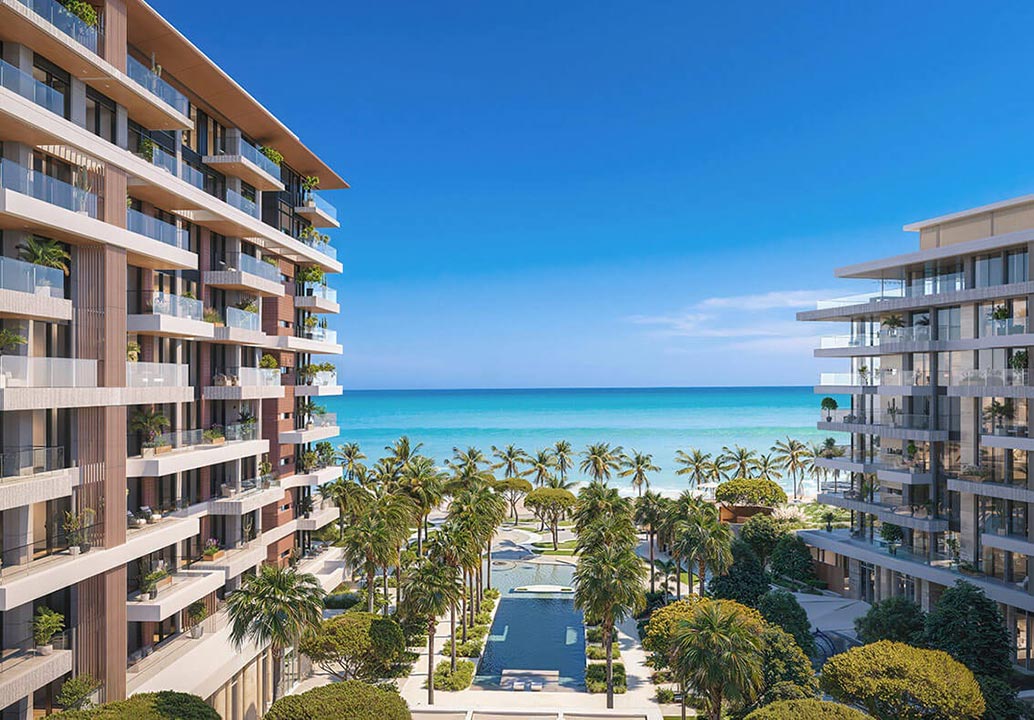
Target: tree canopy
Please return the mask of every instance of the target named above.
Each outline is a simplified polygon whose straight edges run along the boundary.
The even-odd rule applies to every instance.
[[[103,704],[86,710],[71,711],[60,714],[61,719],[74,720],[220,720],[219,714],[201,698],[191,694],[169,691],[160,691],[153,693],[142,693],[134,695],[127,699]]]
[[[854,648],[829,659],[823,667],[820,682],[821,689],[841,702],[859,707],[880,720],[975,720],[984,714],[985,704],[979,685],[969,669],[945,652],[917,648],[901,643],[882,641]]]
[[[1001,677],[1007,675],[1011,668],[1009,636],[997,604],[973,584],[960,580],[952,587],[945,590],[935,606],[926,617],[924,636],[926,646],[944,651],[970,669],[974,674]]]
[[[770,590],[770,580],[750,546],[740,540],[735,540],[731,546],[733,562],[726,574],[713,576],[708,585],[709,595],[714,598],[733,600],[751,607],[756,607],[759,600]]]
[[[405,701],[395,692],[353,680],[323,686],[295,695],[286,696],[276,701],[265,716],[265,720],[323,720],[327,718],[339,718],[343,720],[411,720],[411,714]]]
[[[799,581],[806,582],[814,578],[814,566],[810,550],[804,542],[794,534],[788,534],[779,539],[772,551],[771,558],[771,571],[776,574]]]
[[[762,565],[766,565],[773,549],[779,540],[788,533],[784,523],[766,514],[759,513],[749,518],[743,525],[740,532],[740,538],[752,548]]]
[[[300,651],[327,672],[342,680],[352,679],[369,681],[376,680],[405,649],[405,640],[401,629],[395,620],[366,612],[347,612],[325,620],[304,635],[299,646]]]
[[[747,716],[745,720],[866,720],[867,716],[863,713],[851,707],[837,703],[821,701],[816,699],[799,699],[782,701],[773,703],[754,711]]]
[[[773,507],[787,502],[787,497],[785,492],[778,484],[771,480],[759,478],[750,478],[740,477],[721,483],[715,490],[715,501],[730,505],[755,506]]]
[[[766,621],[781,628],[791,635],[804,653],[810,657],[816,654],[814,639],[811,632],[811,626],[806,613],[792,593],[784,590],[775,590],[767,593],[760,599],[757,608]]]
[[[668,667],[670,660],[672,642],[675,630],[679,622],[688,620],[693,617],[696,605],[700,603],[701,599],[695,596],[690,596],[682,600],[668,604],[654,611],[645,627],[645,635],[642,642],[644,649],[651,653],[653,666],[658,669]]]
[[[920,646],[924,643],[923,637],[925,622],[925,615],[920,606],[912,600],[903,596],[893,596],[874,604],[865,615],[855,619],[854,624],[857,635],[864,644],[886,640]]]

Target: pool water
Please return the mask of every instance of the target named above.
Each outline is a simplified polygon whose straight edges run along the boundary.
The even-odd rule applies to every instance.
[[[559,673],[560,686],[578,688],[584,686],[585,644],[582,613],[575,609],[572,595],[513,593],[512,588],[529,585],[548,585],[571,586],[573,582],[573,567],[564,565],[521,563],[507,563],[506,567],[492,566],[492,586],[501,590],[500,601],[474,681],[477,686],[492,689],[498,689],[503,670],[555,671]]]

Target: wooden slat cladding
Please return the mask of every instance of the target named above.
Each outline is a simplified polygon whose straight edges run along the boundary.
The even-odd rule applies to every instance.
[[[77,605],[75,659],[78,674],[88,673],[101,682],[101,701],[106,702],[124,698],[126,694],[126,649],[127,645],[126,570],[124,566],[80,582],[76,587]]]
[[[125,0],[104,0],[102,7],[105,25],[103,54],[106,60],[119,69],[125,71],[126,67],[127,43],[127,12]]]

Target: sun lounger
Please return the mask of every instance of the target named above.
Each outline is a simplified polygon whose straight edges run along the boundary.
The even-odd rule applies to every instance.
[[[515,691],[525,691],[525,681],[514,681],[512,684],[512,689]]]
[[[529,683],[529,689],[534,692],[541,692],[543,689],[543,683],[534,681]]]

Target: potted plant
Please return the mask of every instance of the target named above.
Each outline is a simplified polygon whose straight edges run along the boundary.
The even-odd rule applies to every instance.
[[[279,363],[276,357],[268,353],[264,353],[261,357],[259,363],[259,367],[263,369],[279,369]]]
[[[896,555],[898,545],[902,542],[904,535],[902,528],[893,524],[885,522],[881,524],[880,533],[881,538],[887,543],[889,551],[892,555]]]
[[[860,378],[863,385],[869,384],[869,370],[868,366],[864,364],[858,367],[857,372]]]
[[[317,469],[319,458],[315,452],[311,451],[306,451],[301,456],[297,464],[300,472],[307,473]]]
[[[75,174],[74,194],[78,207],[77,214],[85,215],[89,215],[90,207],[90,199],[94,186],[94,182],[87,166],[81,164]]]
[[[151,138],[142,135],[138,147],[138,154],[144,159],[149,162],[153,162],[157,146]],[[166,169],[163,166],[162,169]]]
[[[820,405],[821,409],[826,412],[826,422],[832,422],[832,413],[838,409],[838,403],[835,398],[827,396],[822,399]]]
[[[1029,358],[1027,350],[1017,350],[1019,351],[1014,351],[1009,359],[1009,366],[1013,371],[1022,376],[1026,371],[1028,367],[1028,360]],[[1022,384],[1023,380],[1021,379],[1018,384]]]
[[[311,316],[304,318],[303,325],[308,335],[312,335],[318,324],[318,318],[310,315]]]
[[[148,573],[141,579],[141,591],[147,593],[152,601],[158,597],[158,584],[169,575],[165,570],[159,568]]]
[[[225,324],[219,311],[212,307],[204,308],[203,315],[203,320],[218,327],[223,327]]]
[[[218,539],[214,538],[210,538],[206,540],[202,553],[206,561],[210,561],[218,559],[224,555],[224,552],[221,548]]]
[[[335,452],[332,444],[327,441],[322,441],[316,444],[315,451],[319,458],[320,467],[327,467],[333,464]]]
[[[204,630],[202,623],[208,616],[208,608],[203,600],[197,600],[187,607],[187,613],[188,621],[191,625],[190,632],[191,637],[195,639],[202,637]]]
[[[221,445],[225,443],[225,437],[223,427],[217,424],[213,424],[209,429],[203,431],[202,436],[204,444],[209,445]]]
[[[307,385],[311,386],[313,382],[316,373],[314,365],[310,364],[297,368],[296,371],[297,379]]]
[[[886,317],[881,320],[881,326],[892,329],[896,329],[904,327],[905,323],[904,318],[900,315],[894,314]]]
[[[836,518],[836,514],[832,511],[826,511],[822,516],[823,521],[825,522],[826,530],[828,532],[832,532],[833,528],[833,523]]]
[[[302,181],[302,189],[305,195],[305,202],[308,207],[315,207],[315,199],[312,193],[319,188],[320,180],[318,176],[313,175],[311,176],[306,176]]]
[[[258,303],[256,298],[252,297],[243,297],[236,305],[237,309],[254,314],[258,312]]]
[[[92,508],[85,508],[79,512],[65,511],[62,526],[68,542],[70,555],[76,556],[83,552],[88,552],[90,548],[88,540],[88,532],[95,514]]]
[[[33,620],[33,636],[37,651],[41,655],[51,655],[53,650],[52,640],[55,635],[64,630],[64,615],[45,606],[41,606],[37,610]]]
[[[299,498],[298,505],[298,509],[302,514],[304,518],[308,519],[310,516],[313,509],[313,503],[311,495],[303,495]]]
[[[956,537],[950,536],[945,539],[945,545],[951,555],[951,563],[957,567],[959,563],[960,547],[958,539]]]
[[[327,409],[311,400],[304,400],[299,407],[299,411],[305,420],[305,430],[311,430],[314,426],[314,417],[317,415],[322,415]]]
[[[901,410],[893,403],[887,408],[887,413],[890,417],[892,426],[897,426],[897,417]]]
[[[281,153],[274,148],[267,146],[260,147],[260,152],[274,164],[279,167],[283,161],[283,157]]]
[[[141,348],[140,344],[134,341],[127,341],[127,362],[138,363]]]
[[[141,453],[145,456],[157,454],[171,450],[171,445],[164,444],[160,439],[161,432],[170,425],[170,421],[163,414],[153,409],[143,409],[137,412],[132,419],[130,425],[131,430],[144,433],[146,437],[143,447],[144,451],[151,449],[150,453],[145,452]]]

